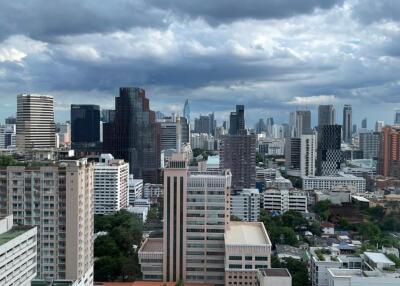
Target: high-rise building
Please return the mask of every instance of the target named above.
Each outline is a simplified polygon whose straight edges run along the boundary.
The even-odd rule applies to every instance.
[[[7,124],[3,125],[0,125],[0,149],[5,149],[16,146],[15,145],[16,133],[16,128],[15,124]]]
[[[319,105],[318,110],[318,126],[327,125],[332,125],[336,124],[336,111],[333,105]]]
[[[12,213],[14,224],[38,227],[38,241],[37,278],[42,279],[65,279],[75,281],[80,280],[80,285],[93,286],[93,236],[94,230],[93,225],[94,195],[93,176],[94,172],[93,165],[85,159],[77,160],[61,161],[54,164],[44,164],[27,167],[21,166],[9,166],[0,168],[0,214]]]
[[[16,125],[16,121],[17,122],[15,117],[14,116],[10,116],[5,119],[5,123],[6,125],[10,124],[12,125]]]
[[[236,110],[235,112],[231,112],[230,117],[229,135],[235,135],[239,133],[240,131],[245,129],[244,109],[244,105],[236,105]]]
[[[37,276],[37,228],[29,226],[19,226],[13,224],[13,216],[10,215],[0,219],[0,285],[5,286],[11,286],[15,285],[22,286],[31,286],[31,282]]]
[[[194,127],[194,133],[206,133],[204,134],[214,135],[215,133],[216,124],[215,121],[214,117],[214,113],[212,113],[208,115],[200,115],[199,118],[195,118]]]
[[[367,129],[367,118],[364,118],[362,121],[361,125],[362,129]]]
[[[256,123],[255,128],[256,133],[259,134],[265,131],[266,131],[266,127],[265,123],[263,119],[258,119],[260,120]]]
[[[161,150],[173,149],[177,148],[178,139],[177,132],[180,132],[181,144],[190,143],[190,126],[186,118],[187,117],[181,117],[177,118],[171,117],[167,117],[169,118],[164,118],[164,122],[160,122],[161,127],[160,131],[161,139]],[[178,129],[178,125],[180,126]]]
[[[266,131],[268,136],[272,136],[272,131],[274,124],[274,119],[272,117],[268,117],[266,120]]]
[[[343,142],[350,144],[352,143],[352,129],[351,131],[352,125],[352,107],[353,106],[345,104],[343,110]]]
[[[183,117],[185,117],[187,121],[188,124],[190,124],[190,109],[189,100],[187,99],[186,98],[183,110]]]
[[[54,116],[53,97],[51,96],[35,94],[20,94],[17,98],[17,112],[16,135],[16,141],[17,149],[22,152],[28,151],[34,149],[46,149],[55,148],[55,129]]]
[[[256,134],[247,135],[244,129],[242,134],[224,136],[221,142],[220,159],[221,160],[220,164],[223,169],[230,169],[232,173],[232,185],[235,189],[250,188],[254,188],[256,179]]]
[[[243,221],[258,221],[260,216],[260,194],[258,189],[243,189],[231,194],[231,204],[230,202],[231,215]]]
[[[375,126],[375,132],[381,132],[383,127],[385,126],[385,125],[384,121],[376,121]]]
[[[363,158],[366,159],[377,159],[379,150],[380,138],[380,132],[376,132],[365,130],[363,130],[359,135],[359,147],[363,154]]]
[[[389,176],[393,177],[400,178],[400,126],[386,126],[382,128],[380,140],[380,148],[379,150],[377,170],[378,174],[385,176]]]
[[[115,118],[115,110],[108,109],[104,109],[102,110],[101,111],[101,120],[104,124],[105,123],[113,122]]]
[[[120,93],[115,102],[115,121],[103,124],[103,130],[104,134],[103,143],[103,149],[105,153],[110,153],[116,158],[123,159],[128,162],[130,171],[136,178],[145,180],[143,182],[156,183],[158,180],[158,175],[160,164],[160,124],[156,122],[154,112],[150,110],[149,103],[149,99],[145,97],[145,92],[143,89],[131,87],[120,88]]]
[[[100,107],[97,105],[71,105],[71,138],[73,146],[82,144],[86,145],[95,144],[100,142]]]
[[[394,123],[396,125],[400,125],[400,110],[396,110],[395,114],[395,118]]]
[[[293,170],[300,170],[301,152],[301,139],[299,138],[289,138],[286,142],[286,149],[285,153],[286,159],[286,165],[288,169]]]
[[[352,129],[352,134],[357,134],[358,131],[357,124],[353,124]]]
[[[337,174],[340,170],[340,166],[342,161],[341,144],[341,125],[325,125],[320,127],[318,132],[317,149],[317,156],[316,167],[317,175],[323,176],[328,175]]]
[[[59,137],[60,144],[67,145],[71,143],[71,126],[69,122],[64,122],[66,123],[60,123],[56,124],[56,131]]]
[[[196,283],[224,284],[224,233],[229,220],[229,199],[231,179],[231,175],[229,171],[202,172],[198,171],[189,172],[187,159],[185,153],[175,153],[172,157],[164,171],[164,237],[164,258],[163,273],[164,281],[177,281],[181,280]],[[207,271],[207,269],[214,269],[214,271]]]
[[[312,133],[311,122],[311,112],[306,110],[302,110],[304,111],[297,111],[291,112],[290,117],[290,127],[291,137],[294,137],[299,138],[301,135],[306,134],[310,134]]]
[[[314,176],[316,172],[317,147],[317,138],[316,134],[305,134],[307,135],[302,135],[300,141],[301,139],[300,164],[300,175],[301,177],[308,176]]]
[[[100,162],[95,164],[94,173],[94,214],[112,214],[120,210],[128,207],[129,183],[129,164],[121,160],[115,160],[111,154],[101,154]]]

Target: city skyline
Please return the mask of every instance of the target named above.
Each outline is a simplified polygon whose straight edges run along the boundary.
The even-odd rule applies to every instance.
[[[93,0],[83,3],[64,1],[41,8],[41,0],[20,6],[10,2],[2,5],[1,18],[5,23],[0,35],[0,97],[2,101],[0,116],[4,118],[15,105],[13,96],[25,92],[55,95],[57,121],[68,119],[69,104],[95,103],[110,109],[119,86],[138,86],[146,90],[152,102],[152,109],[167,112],[181,112],[184,100],[189,97],[193,117],[214,111],[219,122],[228,117],[232,105],[243,104],[249,112],[247,122],[252,125],[260,119],[270,115],[278,122],[286,121],[291,111],[308,107],[314,114],[318,104],[334,104],[338,111],[345,104],[352,104],[355,114],[353,121],[359,123],[367,115],[369,123],[378,120],[392,123],[398,103],[398,19],[399,4],[392,1],[379,1],[379,5],[371,0],[282,1],[261,5],[253,0],[245,7],[238,6],[240,2],[220,1],[217,5],[210,0],[191,7],[179,1],[122,1],[98,5]],[[16,17],[32,11],[22,24]],[[86,19],[92,19],[91,25],[85,25]],[[75,21],[63,21],[73,17]],[[11,26],[6,23],[19,23]]]

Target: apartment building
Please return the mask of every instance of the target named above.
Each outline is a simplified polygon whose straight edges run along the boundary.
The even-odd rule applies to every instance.
[[[30,166],[9,166],[0,168],[0,213],[13,214],[13,222],[20,225],[38,226],[38,253],[37,278],[42,279],[66,279],[78,282],[85,286],[93,285],[93,221],[94,199],[94,166],[85,159],[73,160],[60,161],[56,163],[46,164],[39,162]]]
[[[37,228],[28,226],[18,226],[13,224],[13,215],[8,216],[0,219],[0,285],[5,286],[11,286],[15,285],[24,286],[30,286],[32,281],[36,277],[37,257]]]
[[[276,211],[282,213],[290,210],[294,211],[303,212],[303,213],[307,212],[307,196],[305,192],[294,189],[288,190],[290,189],[285,189],[269,188],[262,193],[263,208],[268,211]]]
[[[339,173],[338,175],[326,176],[310,176],[302,178],[303,182],[303,190],[331,190],[337,187],[351,187],[351,186],[355,187],[358,193],[365,192],[366,182],[364,178],[354,176],[349,174]]]
[[[263,223],[259,222],[230,222],[225,234],[225,285],[257,285],[257,269],[271,268],[271,249],[272,245]]]
[[[260,194],[258,189],[245,189],[232,193],[231,198],[231,216],[238,218],[243,221],[258,221],[260,216]]]
[[[112,214],[128,206],[129,182],[129,164],[124,162],[124,160],[115,160],[111,154],[101,154],[101,163],[96,163],[94,169],[95,210],[95,214]]]

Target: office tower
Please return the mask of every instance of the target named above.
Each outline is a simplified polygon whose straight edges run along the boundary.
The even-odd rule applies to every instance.
[[[99,163],[96,163],[94,169],[94,213],[97,214],[112,214],[128,207],[129,183],[129,164],[121,160],[115,160],[111,154],[102,154]]]
[[[185,247],[186,242],[187,208],[187,190],[188,168],[188,162],[184,153],[177,153],[172,155],[167,168],[164,169],[164,217],[163,226],[164,234],[163,246],[165,261],[163,268],[163,276],[165,281],[174,281],[185,280],[186,268],[185,260],[187,248]]]
[[[267,135],[271,137],[272,135],[272,131],[274,124],[274,119],[272,117],[268,117],[266,120],[266,129]]]
[[[286,157],[285,159],[287,168],[291,170],[300,170],[300,165],[301,157],[300,159],[301,151],[301,139],[299,138],[289,138],[286,142],[286,151],[285,153]]]
[[[129,163],[130,172],[138,179],[143,179],[145,183],[157,183],[158,179],[158,170],[160,166],[160,124],[155,121],[155,113],[149,109],[149,99],[145,97],[145,92],[143,89],[131,87],[120,88],[120,94],[115,100],[115,108],[116,112],[114,121],[103,124],[103,149],[105,153],[111,153],[115,158],[122,159]]]
[[[230,169],[232,173],[232,185],[235,189],[250,188],[255,188],[255,179],[256,173],[255,169],[256,165],[256,134],[247,135],[244,130],[243,134],[231,135],[224,136],[221,142],[221,147],[220,154],[221,160],[220,164],[223,169]]]
[[[333,105],[319,105],[318,110],[318,126],[328,125],[332,125],[336,124],[336,113],[335,109]]]
[[[185,117],[187,121],[188,124],[190,124],[190,109],[189,100],[187,99],[186,98],[183,110],[183,117]]]
[[[256,123],[255,128],[256,133],[259,134],[265,131],[266,131],[266,127],[265,123],[263,119],[258,119],[260,120]]]
[[[31,286],[31,282],[37,275],[36,269],[37,265],[37,228],[29,226],[19,226],[13,224],[13,216],[10,215],[3,218],[0,217],[0,285],[5,286],[11,286],[15,285],[22,286]]]
[[[211,135],[214,135],[216,125],[214,117],[214,113],[212,113],[208,115],[200,115],[200,117],[199,118],[195,118],[194,127],[194,133],[203,133]]]
[[[73,146],[82,146],[92,145],[96,144],[100,142],[100,107],[97,105],[71,105],[71,138]]]
[[[86,159],[63,161],[49,164],[32,165],[28,167],[20,166],[0,167],[0,214],[8,213],[13,214],[13,219],[15,224],[31,226],[38,226],[38,261],[37,273],[39,279],[65,279],[75,281],[80,280],[81,285],[88,286],[93,284],[93,198],[94,194],[93,177],[94,172],[93,165]]]
[[[363,129],[367,129],[367,118],[364,118],[362,121],[361,126]]]
[[[317,156],[316,167],[317,175],[321,176],[337,174],[339,172],[342,159],[341,148],[341,125],[325,125],[320,127],[318,132],[317,149]]]
[[[352,107],[353,106],[345,104],[343,110],[343,142],[350,144],[352,143],[352,134],[351,130],[352,126]]]
[[[357,134],[358,128],[357,129],[357,124],[353,124],[352,129],[352,134]]]
[[[311,112],[309,111],[295,111],[290,113],[290,123],[291,137],[294,137],[299,138],[301,135],[306,134],[310,134],[312,133],[311,122]]]
[[[375,132],[381,132],[383,127],[385,126],[385,125],[384,121],[376,121],[375,126]]]
[[[363,154],[363,158],[366,159],[377,159],[379,150],[380,138],[380,132],[376,132],[364,130],[360,132],[359,137],[359,147]]]
[[[53,98],[52,96],[33,94],[20,94],[17,98],[17,112],[16,135],[16,141],[17,149],[21,152],[23,152],[38,148],[45,149],[55,148],[55,125],[54,121]]]
[[[105,123],[113,122],[115,118],[115,110],[108,109],[104,109],[102,110],[101,111],[101,120],[104,124]]]
[[[260,216],[260,194],[258,189],[242,189],[244,190],[237,191],[231,194],[231,201],[230,205],[231,213],[231,217],[233,216],[243,221],[258,221]]]
[[[165,118],[163,122],[160,122],[161,150],[173,149],[177,148],[178,139],[177,135],[177,131],[179,130],[181,138],[181,144],[185,144],[190,142],[190,126],[187,121],[186,117],[179,117],[175,118],[170,116],[169,118]],[[180,126],[178,129],[178,124]]]
[[[377,173],[384,176],[388,176],[393,177],[400,178],[400,126],[386,126],[382,128],[380,140],[380,146],[378,158]]]
[[[316,171],[315,167],[317,156],[317,138],[316,134],[312,134],[308,135],[302,135],[301,138],[300,165],[300,175],[301,177],[308,176],[314,176]]]
[[[394,123],[396,125],[400,125],[400,110],[396,110],[395,114],[395,118]]]
[[[244,105],[236,105],[236,110],[235,112],[231,112],[230,117],[229,135],[234,135],[238,134],[240,130],[244,130],[245,128],[244,109]]]

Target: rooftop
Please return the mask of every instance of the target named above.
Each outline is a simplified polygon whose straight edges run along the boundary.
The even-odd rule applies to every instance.
[[[143,244],[140,250],[140,252],[163,252],[163,239],[161,238],[148,238]]]
[[[13,227],[12,229],[4,233],[0,234],[0,246],[10,241],[26,232],[26,231],[30,229],[30,228]]]
[[[256,246],[265,245],[271,245],[270,240],[264,226],[262,222],[239,222],[233,221],[235,222],[230,222],[229,226],[225,234],[225,238],[226,244],[235,245],[247,245],[251,246],[258,245]]]
[[[364,252],[364,254],[367,258],[375,263],[393,264],[394,266],[394,262],[392,261],[388,258],[383,253],[371,252]]]
[[[290,277],[290,274],[287,269],[283,268],[276,268],[274,269],[261,269],[259,270],[263,276],[268,277]]]

